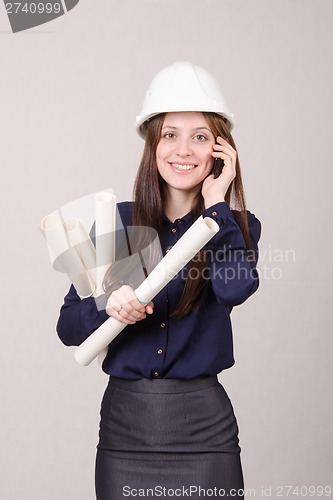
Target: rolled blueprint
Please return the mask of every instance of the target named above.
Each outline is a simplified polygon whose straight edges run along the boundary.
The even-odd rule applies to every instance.
[[[104,293],[102,284],[106,272],[115,259],[115,248],[116,204],[116,196],[106,191],[95,194],[95,220],[96,248],[96,289],[97,295]]]
[[[68,241],[65,230],[59,217],[54,214],[52,214],[45,217],[41,223],[41,230],[47,242],[51,259],[53,262],[53,266],[66,273],[76,289],[79,296],[82,298],[91,296],[94,290],[94,286],[89,277],[79,256],[74,247],[71,247]]]
[[[64,221],[64,227],[66,231],[71,243],[75,248],[77,252],[83,263],[84,267],[88,273],[93,283],[96,283],[96,250],[92,241],[89,235],[83,225],[79,218],[72,217]]]
[[[196,254],[219,230],[219,226],[213,219],[208,217],[204,218],[200,216],[152,271],[149,275],[135,291],[136,295],[140,301],[149,303],[154,297]],[[105,349],[112,340],[124,329],[126,325],[110,317],[75,350],[75,358],[78,363],[85,366],[89,365],[94,358]]]

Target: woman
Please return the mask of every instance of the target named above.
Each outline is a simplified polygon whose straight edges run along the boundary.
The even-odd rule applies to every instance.
[[[235,145],[230,132],[233,122],[222,93],[215,81],[204,69],[182,61],[162,70],[154,79],[146,95],[142,112],[137,121],[137,130],[146,142],[135,184],[134,203],[119,203],[118,207],[124,227],[133,225],[153,227],[157,230],[164,255],[200,215],[212,217],[220,225],[220,230],[196,257],[148,304],[141,303],[128,283],[115,285],[112,267],[105,276],[106,303],[105,310],[99,311],[93,298],[80,300],[73,286],[62,307],[57,329],[61,340],[67,345],[78,345],[110,316],[128,325],[110,345],[102,369],[111,376],[102,402],[100,432],[96,464],[96,492],[98,500],[118,500],[125,496],[172,497],[230,496],[243,499],[243,484],[237,423],[230,400],[216,375],[234,364],[230,313],[233,307],[245,301],[258,288],[258,277],[255,267],[258,255],[257,245],[260,235],[260,223],[252,213],[246,211],[239,163]]]

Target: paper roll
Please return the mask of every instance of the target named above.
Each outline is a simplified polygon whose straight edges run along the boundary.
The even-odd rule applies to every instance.
[[[143,282],[135,291],[136,295],[142,302],[150,302],[154,297],[196,254],[219,230],[218,224],[211,218],[201,216],[195,222],[177,242]],[[110,317],[75,350],[75,358],[78,363],[85,366],[89,365],[94,358],[107,347],[110,342],[124,329],[126,325]]]
[[[219,229],[218,224],[211,218],[207,217],[205,218],[199,217],[195,222],[177,242],[153,270],[142,284],[137,288],[135,292],[138,299],[144,302],[149,302],[196,254],[216,233]]]
[[[115,259],[115,238],[116,216],[116,196],[106,191],[95,194],[95,215],[96,253],[96,289],[97,295],[104,293],[102,284],[106,272]]]
[[[40,228],[47,242],[50,258],[53,263],[55,259],[64,253],[69,249],[69,243],[65,232],[60,219],[58,215],[52,214],[43,218],[40,225]]]
[[[54,214],[52,214],[45,217],[41,223],[41,230],[47,242],[51,259],[54,267],[66,273],[76,289],[78,294],[82,298],[91,296],[94,290],[94,286],[91,282],[82,262],[74,247],[71,247],[67,238],[65,230],[59,217]]]
[[[94,285],[96,282],[96,250],[92,241],[89,235],[83,225],[79,218],[72,217],[64,221],[64,228],[67,233],[71,243],[75,248],[77,252],[83,263],[84,267],[88,273],[91,280]]]

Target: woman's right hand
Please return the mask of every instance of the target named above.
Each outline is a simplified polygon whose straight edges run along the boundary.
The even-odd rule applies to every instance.
[[[140,303],[131,287],[127,285],[123,285],[122,287],[112,293],[109,298],[106,307],[106,311],[108,315],[125,324],[133,324],[146,318],[146,314],[152,314],[154,305],[152,301],[147,306]]]

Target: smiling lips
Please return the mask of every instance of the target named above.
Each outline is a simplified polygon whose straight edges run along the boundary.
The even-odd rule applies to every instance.
[[[184,164],[168,162],[177,172],[189,172],[193,170],[197,165],[193,164]]]

